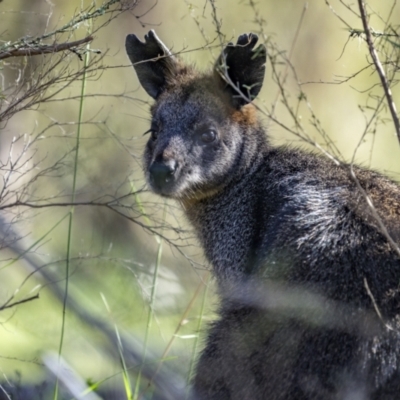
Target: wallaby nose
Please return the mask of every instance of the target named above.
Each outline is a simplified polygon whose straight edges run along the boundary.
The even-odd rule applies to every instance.
[[[173,179],[173,176],[176,170],[177,164],[175,160],[170,160],[167,162],[153,162],[149,169],[150,177],[152,183],[157,189],[161,189]]]

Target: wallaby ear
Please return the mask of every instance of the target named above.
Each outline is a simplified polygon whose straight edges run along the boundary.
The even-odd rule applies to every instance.
[[[168,49],[157,36],[152,29],[145,37],[144,43],[134,34],[127,35],[125,45],[127,53],[135,69],[141,84],[148,94],[155,99],[160,95],[165,88],[169,78],[173,78],[176,72],[177,62]]]
[[[250,102],[257,96],[261,89],[264,77],[267,52],[265,46],[261,44],[255,50],[254,48],[258,40],[258,36],[252,33],[247,34],[242,34],[238,39],[236,45],[229,43],[222,52],[216,63],[215,68],[217,72],[226,84],[226,88],[232,97],[233,102],[236,107],[240,107]]]

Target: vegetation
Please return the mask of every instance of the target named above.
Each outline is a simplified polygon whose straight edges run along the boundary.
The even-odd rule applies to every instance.
[[[379,170],[399,181],[400,132],[395,105],[398,101],[399,39],[399,4],[395,1],[370,0],[365,3],[340,0],[297,2],[266,2],[218,0],[176,0],[169,2],[121,0],[53,2],[46,0],[9,2],[0,0],[0,338],[0,399],[151,398],[156,390],[173,399],[186,393],[205,323],[212,319],[215,300],[209,270],[176,204],[163,203],[144,188],[140,161],[148,127],[148,98],[139,86],[123,47],[126,33],[142,35],[152,28],[180,56],[206,69],[224,44],[243,32],[255,31],[268,48],[267,78],[257,104],[275,143],[289,143],[323,153],[334,162],[353,161]]]

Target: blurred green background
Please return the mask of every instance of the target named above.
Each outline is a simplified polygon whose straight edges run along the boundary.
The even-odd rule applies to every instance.
[[[125,54],[124,43],[126,34],[134,33],[141,37],[153,28],[167,46],[200,69],[211,68],[220,51],[211,2],[183,0],[125,2],[131,9],[105,24],[111,14],[106,14],[89,23],[82,23],[59,38],[80,39],[98,28],[89,47],[102,52],[89,54],[92,61],[102,58],[96,71],[89,75],[86,84],[77,164],[75,160],[82,80],[77,78],[51,100],[15,114],[7,121],[0,121],[0,171],[2,175],[0,209],[3,243],[0,247],[0,306],[15,294],[14,302],[40,293],[38,299],[0,311],[0,385],[16,398],[52,398],[54,378],[47,361],[50,354],[58,354],[62,339],[62,357],[83,381],[96,382],[112,398],[127,394],[122,377],[125,368],[133,393],[142,362],[128,356],[130,350],[140,358],[145,356],[146,366],[154,372],[164,354],[160,375],[177,376],[176,384],[185,387],[195,353],[201,348],[206,323],[212,320],[217,304],[213,283],[207,272],[209,268],[178,205],[158,198],[144,189],[141,155],[147,138],[142,135],[148,128],[150,99],[140,87],[136,75]],[[274,145],[288,144],[317,152],[337,148],[335,155],[344,160],[374,168],[398,180],[400,171],[400,148],[387,110],[383,106],[377,120],[365,128],[383,94],[376,75],[371,69],[356,73],[368,65],[367,49],[364,41],[355,34],[351,38],[349,30],[337,15],[355,30],[363,28],[358,16],[340,1],[331,1],[331,9],[325,1],[267,0],[255,4],[252,0],[217,0],[215,5],[226,43],[244,32],[256,32],[267,45],[278,76],[269,61],[264,86],[257,100],[261,116]],[[0,43],[38,36],[65,24],[83,10],[101,5],[87,1],[5,0],[0,3]],[[2,109],[26,90],[52,60],[51,55],[0,61]],[[370,0],[369,4],[370,23],[376,32],[386,30],[400,19],[400,5],[390,1]],[[52,73],[57,74],[63,69],[70,74],[82,67],[84,61],[71,52]],[[87,204],[74,207],[51,205],[71,202],[74,168],[78,168],[75,201]],[[380,56],[385,60],[396,49],[389,42],[380,41]],[[288,104],[284,102],[276,81],[277,76],[284,81]],[[152,396],[144,378],[140,390],[143,399]],[[23,394],[23,388],[42,384],[48,383],[36,391]],[[17,200],[42,206],[37,208],[14,205]],[[58,83],[47,90],[54,94],[63,86]],[[63,313],[66,285],[68,289],[64,326]],[[393,83],[394,101],[399,99],[398,87]],[[10,159],[18,168],[10,175]],[[269,119],[273,103],[276,122]],[[118,335],[124,338],[122,348],[118,348]],[[392,65],[384,64],[390,76]],[[63,392],[58,398],[73,398]],[[33,274],[33,265],[42,269]],[[293,134],[285,126],[302,135]]]

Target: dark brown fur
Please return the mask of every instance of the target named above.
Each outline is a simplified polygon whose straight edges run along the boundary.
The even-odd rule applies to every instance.
[[[237,45],[229,44],[223,51],[212,72],[196,75],[191,67],[186,71],[151,31],[143,44],[134,34],[127,37],[127,50],[143,86],[156,101],[152,109],[152,135],[145,149],[144,168],[148,185],[158,194],[176,199],[182,203],[187,217],[194,227],[217,279],[221,301],[218,319],[212,326],[193,381],[192,399],[345,400],[392,400],[400,398],[400,260],[398,246],[400,242],[400,187],[377,172],[344,165],[339,166],[324,158],[297,150],[270,146],[251,101],[259,92],[263,80],[266,52],[263,46],[255,47],[257,37],[253,34],[240,36]]]

